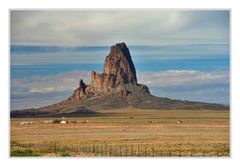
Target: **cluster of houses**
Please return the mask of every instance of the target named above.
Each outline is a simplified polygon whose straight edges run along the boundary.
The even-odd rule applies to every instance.
[[[54,123],[67,124],[68,122],[63,116],[61,120],[55,119],[57,120],[45,120],[42,122],[39,123],[46,124],[53,124]],[[22,121],[24,122],[20,122],[19,125],[29,125],[36,124],[39,122],[26,121]]]
[[[55,123],[66,124],[69,122],[65,120],[45,120],[44,122],[43,120],[43,124],[50,124]]]
[[[23,125],[28,125],[35,124],[33,122],[23,121],[25,122],[21,122],[18,124]]]
[[[40,124],[54,124],[54,123],[59,124],[67,124],[70,122],[66,120],[65,117],[62,117],[62,119],[48,120],[44,120],[42,123],[41,121]],[[23,122],[19,122],[19,125],[27,125],[38,124],[40,123],[39,122],[25,121]],[[90,122],[88,121],[90,120],[85,120],[81,122],[84,124]],[[72,121],[72,123],[76,123],[76,121]]]

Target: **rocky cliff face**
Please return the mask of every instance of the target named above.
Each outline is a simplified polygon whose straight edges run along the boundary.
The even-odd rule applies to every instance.
[[[100,95],[105,94],[110,92],[115,93],[122,96],[127,96],[132,93],[125,87],[133,86],[137,87],[140,86],[137,82],[136,72],[129,50],[125,43],[119,43],[117,44],[112,46],[108,55],[105,60],[103,72],[104,73],[100,74],[94,71],[91,74],[91,84],[89,85],[85,85],[85,84],[81,78],[79,88],[76,89],[70,99],[74,101],[75,100],[80,101],[80,100]],[[145,86],[144,92],[149,92],[148,88]]]

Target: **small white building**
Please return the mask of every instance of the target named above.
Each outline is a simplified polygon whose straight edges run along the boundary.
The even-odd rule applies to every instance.
[[[59,123],[64,124],[69,123],[65,120],[63,120]]]
[[[86,124],[84,123],[89,123],[89,120],[85,120],[81,123]]]

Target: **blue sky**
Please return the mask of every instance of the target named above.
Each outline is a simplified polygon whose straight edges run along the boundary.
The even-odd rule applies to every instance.
[[[152,94],[159,96],[180,99],[229,104],[229,68],[230,64],[229,27],[229,11],[106,11],[11,11],[11,109],[18,109],[42,106],[60,101],[71,95],[73,90],[75,89],[80,78],[83,78],[88,84],[90,81],[90,72],[93,70],[102,72],[104,60],[113,44],[124,41],[128,46],[137,71],[138,79],[139,83],[143,83],[148,85]]]

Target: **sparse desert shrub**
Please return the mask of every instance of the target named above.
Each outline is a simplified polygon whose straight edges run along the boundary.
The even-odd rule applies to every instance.
[[[15,141],[11,140],[10,143],[11,146],[16,146],[18,143]]]
[[[26,157],[37,156],[41,156],[40,153],[37,152],[30,149],[19,149],[15,150],[11,150],[10,156],[13,157]]]
[[[65,157],[72,156],[67,152],[62,152],[60,155],[60,156]]]

